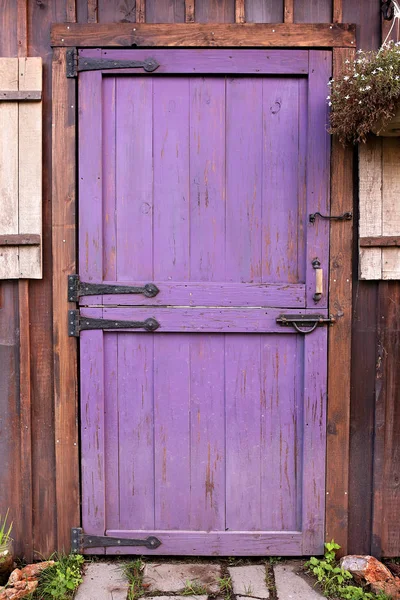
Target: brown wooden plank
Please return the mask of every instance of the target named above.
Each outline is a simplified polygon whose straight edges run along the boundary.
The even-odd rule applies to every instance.
[[[194,0],[185,0],[185,22],[188,23],[194,23],[195,21],[195,4]]]
[[[282,23],[284,18],[283,0],[246,0],[245,6],[246,22],[271,23]]]
[[[361,237],[359,243],[361,247],[395,247],[400,246],[400,236],[370,236],[368,237]]]
[[[31,349],[32,413],[33,509],[33,543],[37,558],[50,555],[57,548],[56,527],[57,522],[55,488],[54,396],[53,379],[52,298],[52,239],[51,214],[52,208],[51,171],[51,99],[52,95],[51,78],[52,51],[49,45],[50,29],[52,22],[65,20],[66,8],[65,0],[55,0],[51,2],[28,2],[28,34],[29,38],[28,51],[30,55],[42,57],[44,67],[42,101],[43,115],[43,205],[42,209],[43,223],[42,247],[43,253],[43,280],[30,280],[30,303]]]
[[[343,22],[352,23],[357,24],[357,45],[364,50],[378,49],[381,41],[381,28],[380,9],[379,4],[372,0],[365,2],[360,2],[360,0],[346,0],[343,4]]]
[[[98,0],[87,0],[87,12],[88,10],[87,18],[87,22],[90,23],[97,23],[98,19]]]
[[[41,237],[39,234],[11,234],[7,235],[0,235],[0,246],[8,246],[31,245],[40,245]]]
[[[196,22],[201,23],[235,23],[235,0],[195,0],[196,6]]]
[[[136,0],[136,22],[139,23],[145,23],[146,21],[146,0]]]
[[[332,19],[332,0],[295,0],[294,5],[294,21],[300,23],[329,23]]]
[[[353,288],[352,361],[351,359],[352,375],[350,446],[349,477],[349,514],[348,553],[369,554],[371,550],[372,506],[373,457],[375,390],[375,373],[376,361],[375,348],[376,340],[377,284],[354,280]],[[356,256],[358,252],[357,239],[355,235],[354,251]],[[354,231],[358,230],[355,223]]]
[[[76,20],[76,0],[65,0],[66,20],[68,22],[75,22]]]
[[[76,251],[75,240],[75,178],[76,174],[75,153],[75,91],[76,81],[65,77],[66,61],[66,49],[58,49],[54,51],[53,68],[53,192],[52,196],[53,204],[52,226],[53,232],[53,310],[54,368],[55,423],[56,473],[57,530],[58,550],[69,548],[70,529],[79,521],[79,468],[78,445],[77,393],[77,349],[76,340],[68,337],[66,326],[69,306],[65,295],[67,275],[75,272]]]
[[[336,23],[342,23],[343,21],[343,0],[333,0],[333,22]]]
[[[351,373],[351,339],[352,303],[352,224],[348,222],[331,223],[330,238],[330,270],[329,311],[337,318],[336,325],[329,330],[328,380],[327,477],[326,539],[333,539],[342,546],[342,554],[347,553],[348,537],[348,501],[349,467],[350,405]],[[344,147],[334,137],[332,148],[331,177],[331,213],[338,214],[353,210],[353,149]],[[346,49],[334,49],[333,54],[333,65],[334,77],[340,76],[346,59],[354,59],[354,50]]]
[[[293,23],[294,21],[294,0],[284,0],[284,22],[287,23]]]
[[[346,24],[338,24],[332,25],[320,23],[312,24],[264,24],[256,23],[234,24],[194,24],[188,29],[187,24],[137,24],[133,26],[126,23],[119,24],[55,24],[52,29],[52,45],[61,47],[76,46],[86,47],[111,46],[121,47],[142,46],[207,46],[269,47],[274,46],[299,47],[355,47],[355,26]]]
[[[17,15],[17,28],[18,50],[18,56],[20,57],[27,56],[28,50],[28,36],[27,32],[28,12],[28,5],[27,0],[17,0],[18,4]]]
[[[185,22],[185,4],[184,0],[146,0],[146,23],[174,23],[178,22],[182,23]]]
[[[244,23],[246,19],[245,18],[245,0],[235,0],[235,22],[238,23]]]

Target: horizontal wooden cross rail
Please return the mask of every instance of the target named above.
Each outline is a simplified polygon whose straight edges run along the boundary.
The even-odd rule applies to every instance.
[[[361,237],[359,243],[360,247],[400,247],[400,236],[369,236],[367,237]]]
[[[42,91],[0,91],[0,101],[40,101],[42,98]]]
[[[85,24],[66,23],[53,25],[51,35],[51,44],[55,47],[149,47],[155,46],[168,47],[215,47],[219,46],[234,47],[313,47],[322,48],[345,47],[355,48],[355,25],[334,23],[330,24],[319,23],[313,24],[291,23],[268,24],[252,23],[220,24],[202,24],[192,23],[189,29],[186,23],[168,24],[119,23],[101,24],[91,23]]]
[[[31,245],[40,245],[41,237],[39,234],[2,234],[0,237],[0,246],[8,246]]]

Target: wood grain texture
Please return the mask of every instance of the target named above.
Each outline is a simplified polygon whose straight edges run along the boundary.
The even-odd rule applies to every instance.
[[[284,0],[284,22],[287,23],[293,23],[294,21],[294,0]]]
[[[382,236],[396,236],[400,235],[400,204],[399,200],[400,192],[400,179],[398,175],[397,167],[400,157],[400,143],[398,138],[384,138],[382,146]],[[387,280],[400,280],[400,250],[394,247],[391,248],[383,248],[382,253],[382,279]]]
[[[188,23],[194,23],[195,21],[195,0],[185,0],[185,22]]]
[[[77,17],[76,8],[76,0],[65,0],[65,5],[66,21],[69,22],[76,22],[76,15]]]
[[[245,0],[235,0],[235,23],[243,23],[246,21],[245,16]]]
[[[53,67],[53,213],[52,217],[53,237],[53,314],[54,360],[55,426],[57,523],[58,548],[67,550],[69,546],[70,530],[80,520],[79,509],[79,481],[77,403],[77,372],[76,341],[68,337],[66,325],[68,306],[65,296],[66,278],[68,274],[75,272],[75,145],[75,80],[65,78],[66,58],[66,50],[59,49],[54,52]]]
[[[357,45],[364,50],[375,50],[379,48],[381,41],[381,20],[380,3],[374,1],[362,2],[358,0],[347,0],[343,2],[343,22],[357,24]]]
[[[2,217],[0,227],[0,235],[19,234],[18,210],[18,102],[1,102],[0,107],[0,192]],[[2,248],[0,256],[0,279],[6,279],[19,278],[19,255],[18,248]],[[18,90],[18,58],[2,58],[0,62],[0,89],[5,90]]]
[[[301,23],[328,23],[332,21],[332,0],[294,0],[294,21]]]
[[[184,0],[161,0],[146,0],[146,23],[181,23],[185,22],[185,4]]]
[[[395,247],[400,246],[400,236],[398,235],[391,236],[385,235],[380,236],[376,236],[360,237],[359,243],[360,247],[391,247],[391,246]]]
[[[201,23],[235,23],[235,0],[195,0],[196,4],[196,22]]]
[[[41,236],[42,232],[42,102],[34,103],[20,103],[18,107],[18,124],[19,134],[18,157],[19,170],[18,181],[18,228],[19,234],[35,234]],[[32,90],[42,92],[42,58],[19,58],[19,87],[20,91]],[[19,277],[24,278],[40,279],[42,275],[42,249],[40,245],[36,247],[19,247]]]
[[[383,208],[382,185],[382,141],[377,137],[371,136],[366,144],[360,145],[359,152],[359,236],[362,238],[372,236],[382,236],[382,212]],[[379,248],[366,248],[360,247],[359,264],[359,275],[360,279],[381,279],[382,275],[382,250]]]
[[[274,0],[246,0],[245,4],[246,22],[271,23],[282,23],[284,19],[284,15],[283,0],[278,1]]]
[[[331,25],[322,23],[310,24],[283,24],[279,23],[275,25],[255,23],[235,24],[213,24],[195,23],[189,30],[184,23],[171,25],[157,24],[137,24],[136,28],[126,23],[108,25],[100,24],[70,24],[68,30],[65,24],[53,25],[51,39],[52,45],[64,47],[71,46],[91,47],[106,46],[178,46],[224,46],[257,47],[285,46],[294,47],[355,47],[355,29],[354,25],[340,24]]]
[[[87,22],[90,23],[97,23],[98,21],[98,0],[87,0]]]
[[[329,330],[328,376],[327,457],[327,487],[326,536],[327,541],[333,538],[341,545],[341,553],[346,554],[348,542],[348,506],[349,460],[350,410],[351,363],[352,282],[352,224],[348,222],[331,223],[330,234],[330,283],[329,312],[337,317],[337,323]],[[337,140],[333,139],[331,170],[331,211],[333,215],[353,210],[353,156],[352,149],[342,147]],[[354,60],[354,51],[342,49],[333,50],[333,76],[339,77],[346,59]]]
[[[342,23],[343,21],[343,0],[333,0],[333,22],[336,23]]]
[[[139,23],[145,23],[146,21],[146,0],[136,0],[136,22]]]
[[[0,246],[9,246],[32,245],[40,245],[41,236],[38,234],[10,234],[8,235],[0,235]]]

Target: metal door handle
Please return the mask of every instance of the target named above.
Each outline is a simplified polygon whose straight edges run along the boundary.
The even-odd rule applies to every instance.
[[[323,269],[321,268],[321,264],[318,258],[317,258],[312,261],[312,265],[315,270],[315,274],[316,278],[315,283],[315,292],[313,296],[314,301],[317,302],[321,300],[323,293]]]

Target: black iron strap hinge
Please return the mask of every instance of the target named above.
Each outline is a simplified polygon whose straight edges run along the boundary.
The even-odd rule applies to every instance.
[[[323,215],[319,212],[314,212],[316,213],[309,214],[309,221],[310,223],[314,223],[317,217],[320,217],[321,219],[328,220],[344,221],[348,221],[352,220],[353,216],[352,212],[346,212],[340,215]]]
[[[132,321],[105,319],[81,316],[79,310],[70,310],[68,313],[68,337],[79,337],[81,331],[86,330],[108,330],[131,329],[142,329],[149,332],[152,332],[158,329],[160,325],[156,319],[150,317],[143,321]]]
[[[157,537],[152,536],[142,539],[119,538],[106,536],[96,536],[83,533],[82,528],[72,528],[71,533],[71,549],[72,553],[79,553],[86,548],[94,548],[117,547],[143,546],[151,550],[157,549],[162,543]]]
[[[142,61],[136,60],[117,59],[95,58],[82,57],[78,55],[77,50],[75,48],[67,50],[66,65],[66,74],[67,78],[72,78],[77,76],[78,72],[86,71],[105,70],[130,69],[142,68],[146,72],[154,72],[160,65],[154,58],[149,57]]]
[[[107,284],[90,283],[82,282],[80,279],[79,275],[68,275],[68,302],[78,302],[80,297],[84,296],[103,295],[132,294],[141,294],[148,298],[154,298],[160,291],[156,285],[152,283],[147,283],[142,286],[134,286]]]
[[[331,316],[325,317],[319,314],[281,314],[276,320],[277,323],[283,326],[292,326],[298,333],[305,334],[311,333],[319,326],[327,324],[332,325],[336,322],[335,318]]]

